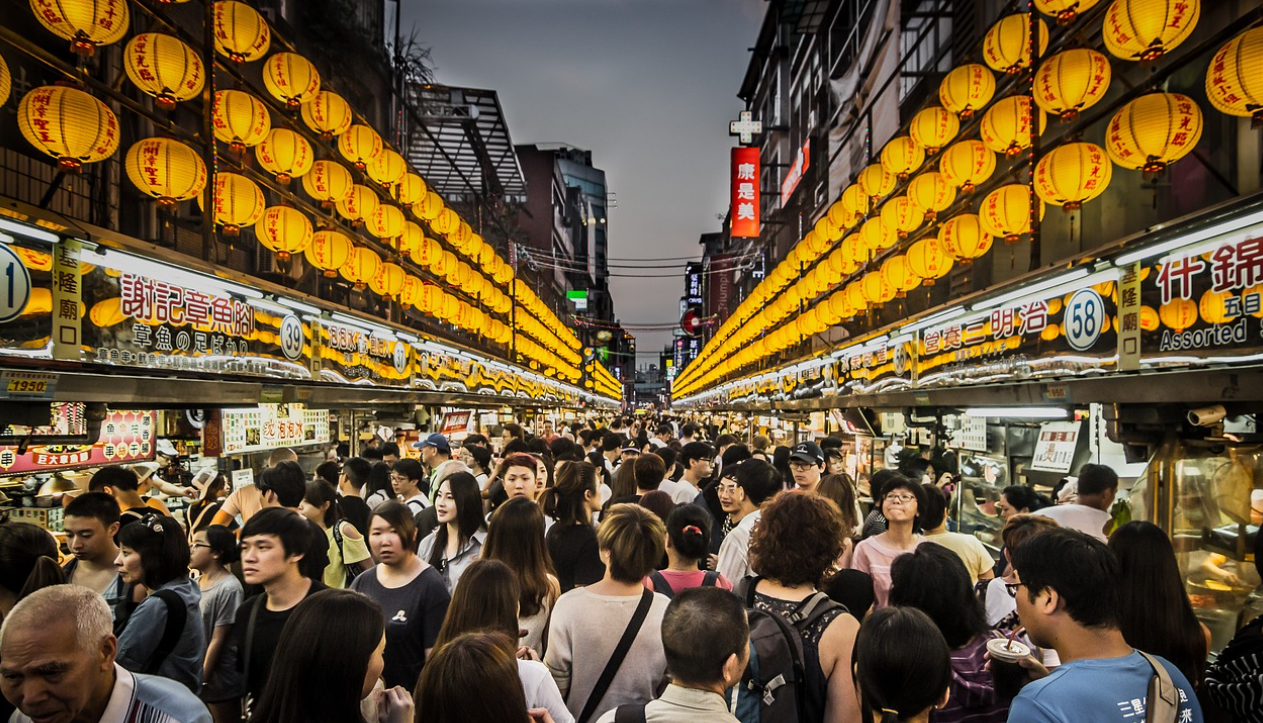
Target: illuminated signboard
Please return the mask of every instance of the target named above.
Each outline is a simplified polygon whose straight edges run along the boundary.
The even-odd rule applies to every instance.
[[[41,446],[32,445],[23,453],[19,453],[17,447],[0,446],[0,476],[67,470],[146,461],[155,459],[156,412],[142,411],[111,410],[102,423],[98,440],[92,444],[65,444]],[[82,404],[54,404],[54,412],[65,418],[54,423],[54,427],[58,429],[78,427],[80,421],[73,418],[82,414]]]
[[[751,238],[760,236],[760,193],[759,189],[760,169],[760,157],[758,148],[741,147],[732,149],[731,160],[731,236],[735,238]]]
[[[405,342],[389,338],[366,330],[335,322],[320,322],[319,337],[321,341],[319,352],[321,360],[320,371],[323,380],[337,383],[370,384],[377,386],[409,386],[411,382],[411,346]]]
[[[293,447],[330,442],[328,410],[308,409],[300,404],[272,404],[264,403],[255,408],[225,409],[218,412],[218,424],[208,424],[203,431],[204,435],[219,434],[219,454],[240,454],[273,450],[280,447]],[[212,440],[207,439],[208,447],[213,447]]]
[[[781,201],[782,207],[787,205],[789,199],[800,183],[805,173],[810,166],[811,140],[809,137],[798,150],[794,161],[791,165],[781,185]]]

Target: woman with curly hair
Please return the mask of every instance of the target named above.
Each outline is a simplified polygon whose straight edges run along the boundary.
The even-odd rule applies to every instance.
[[[841,512],[833,502],[816,494],[800,491],[782,493],[762,507],[761,519],[752,534],[750,549],[752,568],[758,576],[748,581],[755,588],[746,591],[747,601],[752,598],[754,607],[788,617],[817,602],[817,587],[842,551],[843,525]],[[801,631],[806,672],[806,707],[812,720],[859,720],[860,714],[852,678],[851,656],[860,624],[840,606],[826,612]]]

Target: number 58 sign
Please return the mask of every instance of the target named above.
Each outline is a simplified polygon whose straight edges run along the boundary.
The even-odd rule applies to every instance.
[[[1090,288],[1080,290],[1071,296],[1066,306],[1064,321],[1064,334],[1067,341],[1074,350],[1085,351],[1091,348],[1099,338],[1106,322],[1105,307],[1102,297],[1094,290]]]

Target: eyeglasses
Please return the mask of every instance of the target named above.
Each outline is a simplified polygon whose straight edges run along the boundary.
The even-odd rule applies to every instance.
[[[799,471],[803,471],[811,469],[818,466],[810,463],[791,462],[789,466],[791,470]]]
[[[1026,584],[1021,582],[1017,582],[1015,583],[1004,583],[1006,591],[1011,598],[1016,598],[1018,589]]]
[[[200,548],[211,549],[211,545],[205,543],[195,542],[190,546],[196,548]]]
[[[901,504],[906,504],[916,500],[915,495],[905,494],[894,495],[896,494],[891,494],[884,497],[884,501],[897,502]]]

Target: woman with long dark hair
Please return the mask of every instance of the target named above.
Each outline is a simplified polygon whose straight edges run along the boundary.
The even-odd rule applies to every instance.
[[[391,466],[383,461],[376,461],[372,465],[364,488],[362,492],[365,497],[365,502],[371,511],[378,505],[386,501],[395,500],[396,498],[391,479]]]
[[[931,720],[958,721],[965,719],[979,722],[1004,723],[1008,716],[1008,701],[997,697],[993,676],[986,666],[986,642],[991,637],[982,605],[974,592],[969,573],[960,558],[948,548],[935,544],[924,544],[894,560],[891,569],[890,605],[916,608],[927,614],[938,628],[951,651],[951,694],[945,706],[931,714]]]
[[[345,518],[338,501],[336,489],[325,480],[321,479],[307,482],[304,497],[298,508],[302,515],[316,524],[323,532],[327,541],[327,563],[323,571],[322,581],[328,588],[343,589],[360,573],[371,568],[373,564],[364,538],[355,527]]]
[[[384,668],[383,652],[386,644],[382,609],[362,595],[342,590],[324,590],[310,595],[297,605],[283,629],[264,690],[249,719],[253,723],[365,723],[360,702],[372,695],[376,701],[378,723],[409,723],[413,717],[412,700],[406,689],[397,687],[374,694],[373,689]]]
[[[545,540],[544,515],[538,505],[524,498],[515,498],[506,502],[492,516],[482,557],[487,560],[498,560],[505,563],[518,574],[520,591],[519,628],[527,632],[521,639],[520,644],[542,655],[544,645],[543,636],[553,604],[561,594],[558,580],[553,574],[551,560]]]
[[[436,646],[438,650],[462,634],[472,632],[493,632],[503,634],[507,652],[517,658],[517,666],[528,708],[546,708],[558,723],[570,723],[572,718],[548,669],[528,647],[514,641],[519,633],[518,612],[520,595],[518,577],[508,565],[494,560],[479,560],[471,565],[455,591],[449,613],[440,632]]]
[[[1166,533],[1150,522],[1132,520],[1111,533],[1108,545],[1118,559],[1120,566],[1119,592],[1120,598],[1119,627],[1127,643],[1138,650],[1164,658],[1177,667],[1200,692],[1206,671],[1209,641],[1202,625],[1196,618],[1183,584],[1172,545]]]
[[[228,478],[222,473],[214,473],[201,489],[201,493],[196,500],[189,505],[184,512],[187,534],[191,543],[195,533],[202,531],[210,526],[216,514],[222,508],[222,499],[228,495]],[[235,528],[236,524],[234,519],[231,526]]]
[[[666,554],[669,562],[665,569],[652,571],[645,581],[645,586],[649,589],[670,597],[687,588],[702,586],[714,586],[731,591],[733,583],[720,573],[699,568],[699,563],[708,555],[711,535],[711,516],[706,510],[695,504],[684,504],[674,508],[666,519]]]
[[[487,535],[483,514],[481,491],[475,477],[467,472],[456,472],[445,478],[439,486],[434,505],[439,526],[422,540],[419,547],[419,555],[440,572],[449,593],[454,590],[461,575],[469,564],[480,557]]]
[[[601,580],[605,573],[605,567],[600,558],[596,530],[592,522],[594,514],[600,511],[602,503],[595,466],[586,461],[566,463],[558,472],[556,485],[546,491],[542,499],[544,513],[556,521],[546,534],[546,544],[555,569],[561,593],[565,593],[577,586],[589,585]]]
[[[148,590],[147,597],[130,612],[118,634],[117,663],[131,672],[161,675],[183,684],[195,694],[201,693],[203,665],[206,645],[200,608],[201,592],[189,577],[190,549],[183,530],[174,518],[147,511],[140,520],[122,527],[116,536],[120,551],[115,564],[125,585],[142,585]]]
[[[438,571],[416,555],[416,529],[412,514],[401,502],[389,501],[374,508],[369,521],[369,545],[379,564],[353,581],[350,588],[372,599],[387,613],[384,681],[388,687],[413,685],[434,645],[448,608],[450,596]]]
[[[863,720],[878,723],[923,723],[931,718],[935,709],[943,707],[950,700],[949,687],[951,679],[950,652],[938,628],[923,612],[914,608],[890,607],[874,612],[865,622],[858,633],[855,652],[856,680],[864,710]]]
[[[492,632],[473,632],[459,635],[438,650],[421,675],[415,691],[416,709],[415,723],[555,723],[546,709],[528,710],[523,689],[518,681],[514,657],[508,651],[513,644],[504,634]]]

